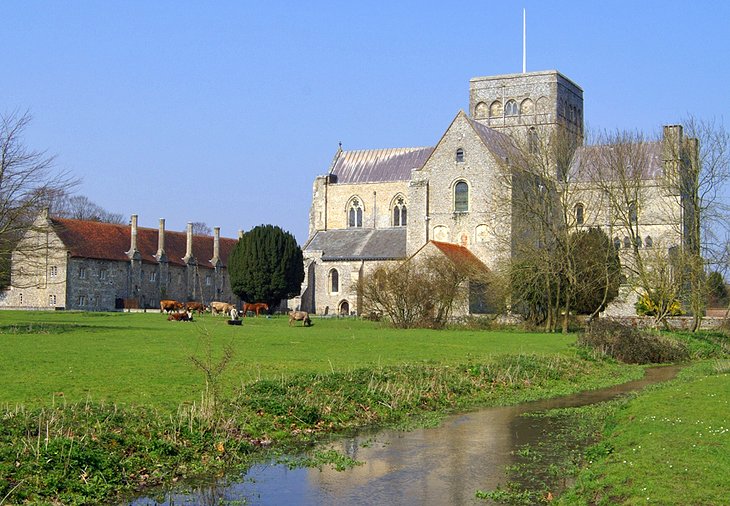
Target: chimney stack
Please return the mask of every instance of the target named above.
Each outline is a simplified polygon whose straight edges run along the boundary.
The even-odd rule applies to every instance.
[[[156,255],[158,262],[165,254],[165,219],[161,217],[159,221],[158,240],[158,249]]]
[[[192,222],[188,222],[187,227],[187,237],[186,254],[183,260],[187,262],[193,257],[192,252],[193,228]]]
[[[213,256],[212,263],[216,264],[219,259],[220,245],[220,227],[214,227],[214,235],[213,252]]]
[[[137,245],[137,239],[138,217],[136,213],[131,216],[131,240],[130,249],[127,253],[128,256],[131,257],[138,252]]]

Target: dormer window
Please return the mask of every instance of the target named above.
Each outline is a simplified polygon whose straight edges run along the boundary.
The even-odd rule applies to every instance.
[[[456,162],[460,162],[458,163],[464,162],[464,150],[461,148],[460,148],[456,150]]]

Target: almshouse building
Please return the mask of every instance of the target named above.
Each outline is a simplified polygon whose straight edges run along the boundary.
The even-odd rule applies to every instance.
[[[583,146],[583,90],[557,70],[474,78],[470,80],[468,113],[460,110],[435,146],[347,151],[339,147],[326,174],[315,178],[309,221],[309,238],[303,249],[306,275],[299,304],[302,309],[315,313],[359,314],[364,310],[357,294],[357,282],[378,266],[411,258],[432,242],[465,249],[492,271],[517,256],[521,241],[530,236],[515,196],[521,185],[536,182],[526,179],[520,182],[513,174],[509,184],[505,184],[505,170],[521,155],[515,147],[518,140],[529,146],[560,134],[577,146],[568,166],[548,176],[563,187],[570,182],[574,204],[571,213],[575,228],[600,226],[620,249],[628,249],[640,238],[642,248],[672,248],[682,243],[686,217],[685,195],[667,193],[660,179],[665,178],[667,168],[682,168],[687,144],[680,126],[665,127],[663,141],[647,144],[641,151],[641,199],[621,207],[603,196],[612,179],[609,169],[602,184],[595,184],[595,171],[608,158],[599,156],[617,150],[617,146]],[[624,312],[634,310],[625,289],[616,305]],[[455,314],[477,311],[471,301],[468,307],[457,308]],[[617,213],[632,214],[627,221],[615,220]]]
[[[46,308],[107,311],[127,307],[159,309],[160,299],[170,299],[208,303],[213,300],[241,303],[232,293],[226,267],[228,257],[238,239],[221,238],[219,228],[214,228],[214,236],[193,235],[191,223],[185,232],[165,231],[165,220],[161,219],[157,230],[137,226],[138,218],[134,214],[129,225],[123,225],[52,217],[45,211],[40,214],[21,240],[12,257],[10,286],[1,297],[0,304],[9,308],[41,309]]]

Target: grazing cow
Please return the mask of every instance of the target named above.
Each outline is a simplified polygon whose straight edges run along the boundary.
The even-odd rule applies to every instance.
[[[308,313],[304,311],[291,311],[289,314],[289,325],[291,326],[294,321],[302,321],[304,326],[311,326],[312,323]]]
[[[180,313],[170,313],[167,319],[169,321],[193,321],[193,318],[192,313],[188,312],[184,312]]]
[[[249,311],[255,314],[258,318],[260,311],[268,311],[269,309],[268,304],[261,302],[256,303],[244,303],[242,312],[244,317]]]
[[[160,313],[166,312],[170,313],[174,311],[178,311],[184,309],[184,304],[175,300],[160,300]]]
[[[235,309],[233,305],[225,302],[214,301],[210,303],[211,312],[215,315],[221,313],[226,314],[230,314],[231,309]]]
[[[200,315],[202,315],[207,309],[207,307],[203,304],[199,302],[191,301],[190,301],[185,304],[185,309],[190,312],[196,312]]]

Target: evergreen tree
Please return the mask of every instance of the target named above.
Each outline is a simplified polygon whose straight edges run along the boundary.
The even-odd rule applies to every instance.
[[[265,302],[271,306],[278,305],[281,300],[299,295],[304,277],[303,255],[301,249],[292,235],[277,226],[269,225],[259,225],[243,235],[230,254],[228,268],[232,291],[246,302]]]
[[[592,228],[575,233],[571,238],[575,242],[573,247],[576,276],[574,288],[575,309],[578,313],[589,314],[602,310],[618,296],[621,274],[621,267],[618,252],[605,232],[599,228]]]

